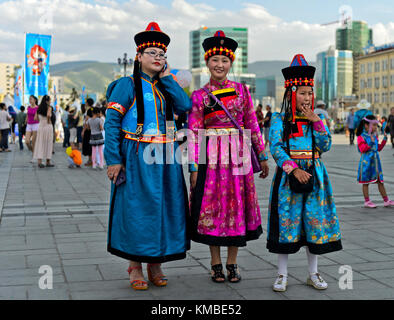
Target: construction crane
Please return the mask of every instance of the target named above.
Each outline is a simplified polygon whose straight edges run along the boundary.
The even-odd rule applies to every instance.
[[[326,26],[340,23],[342,27],[347,28],[351,23],[352,18],[351,16],[351,12],[347,11],[349,9],[345,7],[340,11],[341,17],[341,19],[336,21],[320,24],[322,26]]]

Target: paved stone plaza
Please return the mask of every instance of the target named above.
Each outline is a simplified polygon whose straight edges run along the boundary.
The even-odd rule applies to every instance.
[[[333,149],[323,157],[333,185],[341,227],[344,250],[319,257],[319,270],[330,286],[327,290],[319,292],[305,285],[308,272],[305,249],[289,257],[289,281],[287,293],[274,293],[271,288],[276,275],[276,255],[269,253],[266,248],[266,234],[239,251],[238,261],[243,279],[239,284],[214,284],[209,277],[210,262],[208,246],[193,243],[186,259],[165,264],[164,270],[169,279],[168,288],[157,288],[152,285],[146,292],[136,292],[129,287],[126,261],[107,253],[106,246],[108,218],[109,184],[105,171],[95,171],[91,169],[69,169],[63,148],[58,143],[54,157],[55,168],[41,169],[29,162],[31,155],[28,151],[19,151],[15,145],[11,145],[12,153],[0,153],[0,299],[221,299],[385,299],[394,299],[394,208],[384,208],[376,185],[370,188],[371,199],[379,204],[378,209],[364,209],[361,188],[356,181],[356,173],[359,157],[355,146],[348,146],[344,136],[335,136]],[[394,200],[394,150],[388,144],[381,153],[387,191]],[[267,212],[269,192],[275,163],[270,158],[271,173],[267,180],[256,179],[265,231],[267,224]],[[39,288],[39,267],[46,264],[53,268],[53,290],[43,290]],[[339,267],[347,264],[353,269],[353,290],[343,290],[339,289]]]

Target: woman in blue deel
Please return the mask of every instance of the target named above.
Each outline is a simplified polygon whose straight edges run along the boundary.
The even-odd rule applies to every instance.
[[[190,242],[186,232],[188,213],[187,193],[181,164],[176,160],[174,155],[178,145],[173,137],[174,129],[174,112],[181,113],[188,111],[191,107],[191,100],[174,79],[166,62],[166,51],[171,38],[161,31],[157,23],[151,22],[146,30],[135,35],[134,39],[137,47],[137,53],[132,76],[120,78],[109,85],[107,92],[108,107],[105,124],[106,139],[105,144],[105,157],[108,167],[107,175],[112,182],[108,236],[108,252],[130,261],[129,272],[131,286],[136,290],[144,290],[149,287],[143,276],[141,263],[148,263],[147,268],[149,280],[156,286],[164,286],[168,283],[161,269],[161,263],[185,258],[186,251],[190,249]]]

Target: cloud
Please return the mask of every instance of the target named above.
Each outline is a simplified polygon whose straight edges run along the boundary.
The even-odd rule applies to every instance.
[[[215,27],[228,26],[249,27],[249,61],[266,60],[290,60],[295,53],[303,53],[308,60],[315,61],[317,53],[324,50],[335,43],[335,25],[325,26],[307,23],[299,20],[285,21],[281,18],[273,15],[262,5],[245,2],[240,10],[231,10],[231,8],[215,9],[210,5],[208,0],[202,0],[198,3],[190,0],[173,0],[169,8],[146,0],[131,0],[119,2],[114,0],[99,0],[93,3],[80,0],[9,0],[0,3],[0,61],[18,63],[22,63],[24,46],[24,32],[53,34],[51,63],[56,63],[81,59],[115,62],[126,51],[131,58],[135,55],[134,34],[145,29],[149,21],[157,21],[164,32],[170,35],[171,41],[168,53],[170,65],[180,68],[189,67],[189,32],[202,26]],[[380,24],[373,26],[376,43],[393,41],[394,24],[390,23],[386,25]]]

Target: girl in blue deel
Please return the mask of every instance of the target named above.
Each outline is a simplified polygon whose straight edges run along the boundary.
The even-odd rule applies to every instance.
[[[186,230],[188,211],[187,193],[181,164],[175,160],[175,152],[167,154],[167,147],[176,149],[178,145],[174,138],[174,112],[181,114],[191,109],[191,102],[188,96],[173,78],[166,63],[166,52],[170,39],[154,22],[149,24],[146,30],[135,35],[134,39],[137,47],[137,54],[134,66],[133,76],[124,77],[111,83],[107,91],[108,108],[105,123],[105,147],[104,154],[108,167],[107,176],[112,180],[108,237],[108,252],[130,261],[129,273],[131,286],[136,290],[144,290],[149,287],[143,276],[141,262],[148,263],[147,269],[149,279],[155,286],[166,286],[167,280],[161,271],[161,263],[184,258],[190,245]]]
[[[317,116],[314,112],[314,94],[313,90],[315,67],[308,65],[303,55],[296,55],[290,66],[282,70],[285,80],[285,90],[281,113],[273,113],[269,136],[271,153],[277,165],[271,190],[268,221],[267,240],[267,247],[270,252],[278,254],[278,275],[273,286],[273,291],[285,291],[287,287],[287,269],[288,255],[298,252],[302,246],[306,246],[309,270],[308,284],[319,290],[326,289],[327,284],[318,272],[317,255],[342,250],[341,236],[331,184],[325,167],[319,155],[330,150],[331,144],[331,135],[325,123],[324,115]],[[295,186],[294,181],[297,185],[297,180],[300,186]],[[309,190],[303,189],[308,185]]]
[[[379,191],[383,198],[385,207],[389,207],[394,206],[394,202],[388,198],[384,185],[383,173],[379,153],[384,147],[387,141],[387,133],[385,133],[382,141],[380,144],[377,132],[378,125],[378,121],[374,115],[366,115],[360,122],[356,132],[357,137],[358,149],[361,154],[358,170],[358,182],[363,185],[362,189],[365,200],[364,206],[367,208],[375,208],[378,206],[369,199],[369,184],[377,182]]]

